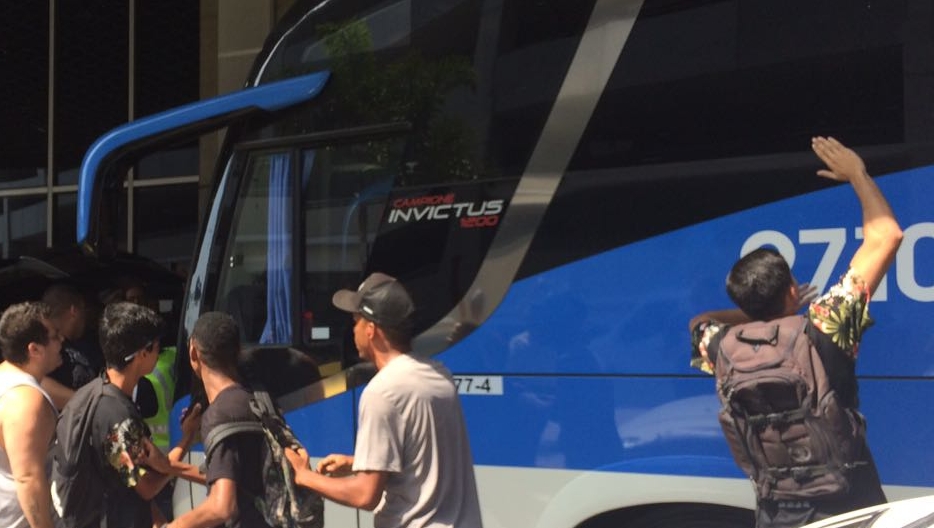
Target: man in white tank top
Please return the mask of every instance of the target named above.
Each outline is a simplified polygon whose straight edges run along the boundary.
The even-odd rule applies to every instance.
[[[57,411],[50,397],[39,385],[42,378],[61,364],[62,337],[49,321],[49,309],[46,304],[33,302],[14,305],[8,308],[0,318],[0,348],[5,361],[0,364],[0,526],[7,528],[53,528],[49,482],[46,461],[50,444],[53,438]]]

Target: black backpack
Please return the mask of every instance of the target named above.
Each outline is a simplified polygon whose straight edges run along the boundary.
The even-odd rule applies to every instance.
[[[849,471],[861,462],[865,425],[858,411],[844,407],[830,384],[822,359],[806,333],[807,319],[802,316],[791,316],[771,321],[747,323],[729,328],[721,340],[716,359],[717,392],[722,405],[719,415],[719,421],[736,462],[753,481],[759,498],[770,500],[804,500],[812,498],[826,499],[846,494],[850,490]]]
[[[93,418],[102,397],[113,397],[120,394],[119,390],[101,376],[80,388],[63,408],[56,425],[56,440],[52,448],[53,459],[51,483],[51,491],[54,508],[67,528],[83,528],[104,519],[107,486],[102,475],[98,457],[94,455],[91,435]]]
[[[249,496],[269,525],[276,528],[322,528],[324,504],[321,495],[294,483],[294,471],[284,453],[284,449],[302,447],[274,404],[268,392],[256,389],[249,405],[257,421],[229,422],[215,426],[203,441],[206,467],[214,450],[221,440],[235,434],[259,434],[263,436],[266,452],[263,458],[263,478],[264,490],[261,496]],[[242,488],[238,487],[238,493],[246,493]]]

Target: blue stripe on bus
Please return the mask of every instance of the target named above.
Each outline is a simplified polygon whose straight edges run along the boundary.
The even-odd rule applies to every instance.
[[[329,76],[329,72],[318,72],[307,75],[243,90],[182,106],[131,122],[111,130],[97,139],[87,152],[83,160],[79,178],[77,224],[77,240],[80,245],[89,235],[92,200],[98,169],[107,156],[125,145],[178,128],[236,113],[243,110],[253,108],[266,111],[275,111],[310,99],[319,94]]]
[[[503,396],[463,396],[477,464],[599,470],[631,469],[649,473],[740,477],[719,430],[713,379],[689,367],[690,345],[687,323],[690,317],[702,311],[732,306],[724,290],[724,277],[750,234],[769,229],[787,236],[795,247],[795,274],[802,283],[810,280],[828,245],[805,243],[798,237],[801,230],[836,229],[845,231],[845,244],[829,278],[831,284],[843,273],[859,242],[855,229],[863,224],[857,199],[849,186],[842,185],[737,213],[607,252],[515,283],[493,315],[471,335],[438,357],[456,373],[503,375]],[[914,283],[930,296],[934,282],[934,214],[928,200],[934,193],[934,167],[925,167],[877,178],[906,233],[922,233],[910,243],[907,238],[887,279],[887,299],[870,304],[876,325],[865,335],[858,364],[861,381],[861,402],[869,423],[869,440],[885,484],[934,486],[934,477],[916,468],[934,465],[934,452],[912,439],[934,437],[934,424],[922,419],[934,394],[934,342],[930,331],[934,302],[907,294],[904,285]]]
[[[453,371],[468,372],[532,374],[557,373],[632,375],[681,375],[698,374],[688,363],[690,345],[687,325],[690,318],[700,312],[733,306],[724,289],[725,278],[746,239],[755,232],[771,229],[789,237],[797,249],[793,271],[800,282],[809,282],[828,245],[799,243],[799,231],[834,228],[845,230],[846,244],[830,275],[832,284],[841,275],[859,244],[854,231],[863,224],[858,203],[850,187],[842,185],[723,217],[622,247],[514,283],[491,317],[470,335],[440,356]],[[902,291],[908,275],[931,294],[934,282],[934,237],[930,234],[934,213],[927,200],[934,195],[934,166],[877,178],[907,233],[919,227],[929,233],[912,244],[906,240],[886,280],[888,300],[871,304],[871,314],[877,323],[864,337],[861,370],[887,376],[913,376],[934,371],[934,342],[928,329],[934,313],[934,303],[912,299]],[[889,342],[911,343],[912,349],[896,355],[871,353],[877,349],[884,350]]]

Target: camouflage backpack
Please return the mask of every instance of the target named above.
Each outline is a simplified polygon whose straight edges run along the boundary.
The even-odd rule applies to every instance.
[[[759,498],[771,500],[799,500],[818,497],[829,498],[847,493],[850,487],[848,471],[858,465],[865,428],[861,417],[855,410],[843,407],[827,376],[822,359],[806,333],[807,319],[802,316],[791,316],[769,321],[732,326],[721,339],[716,361],[717,392],[722,405],[719,415],[719,421],[736,462],[753,481]]]
[[[274,405],[268,392],[256,389],[250,402],[251,410],[258,420],[226,423],[214,427],[203,441],[206,466],[214,450],[221,440],[235,434],[258,434],[263,436],[267,452],[263,458],[263,493],[258,496],[249,496],[270,526],[277,528],[323,528],[323,497],[308,489],[294,484],[294,471],[283,450],[301,446],[294,434]]]

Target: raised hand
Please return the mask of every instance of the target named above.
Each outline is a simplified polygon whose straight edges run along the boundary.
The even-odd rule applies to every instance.
[[[853,150],[848,148],[832,137],[825,138],[820,136],[812,138],[812,149],[819,158],[827,165],[827,169],[823,169],[816,171],[819,176],[838,181],[849,181],[858,176],[866,174],[866,168],[862,159]]]

